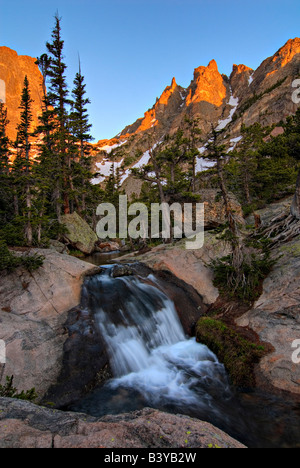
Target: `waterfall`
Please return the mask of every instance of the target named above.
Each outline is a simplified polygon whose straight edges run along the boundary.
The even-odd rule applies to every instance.
[[[113,377],[105,383],[101,383],[84,397],[64,409],[85,413],[98,418],[106,415],[125,413],[141,409],[147,406],[160,410],[188,415],[213,424],[250,447],[278,447],[278,441],[282,440],[282,446],[287,446],[299,440],[299,405],[292,406],[290,402],[277,401],[274,396],[252,390],[240,392],[231,387],[224,367],[207,347],[186,335],[177,314],[175,305],[165,293],[159,281],[151,274],[145,278],[137,275],[113,278],[114,266],[107,266],[101,274],[87,278],[83,286],[81,309],[83,321],[88,318],[87,327],[82,327],[82,338],[95,334],[95,340],[103,340],[108,354]],[[98,351],[102,353],[102,343]],[[89,320],[94,322],[91,328]]]
[[[99,416],[107,404],[111,412],[113,404],[108,404],[106,399],[110,398],[120,405],[120,393],[130,402],[130,409],[135,408],[133,400],[136,399],[137,405],[142,399],[142,405],[160,408],[169,408],[186,413],[209,413],[215,416],[222,412],[222,406],[232,398],[229,382],[224,368],[213,353],[205,346],[186,336],[177,314],[175,305],[160,288],[152,274],[145,279],[135,276],[112,278],[111,269],[107,268],[104,273],[89,278],[85,283],[83,290],[82,304],[83,310],[91,311],[107,347],[110,363],[114,378],[106,384],[104,389],[98,390],[86,399],[83,409]],[[117,411],[121,411],[119,405]]]

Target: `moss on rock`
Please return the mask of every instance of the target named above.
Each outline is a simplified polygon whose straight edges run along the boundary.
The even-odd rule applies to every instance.
[[[207,317],[203,317],[197,322],[196,331],[196,340],[209,347],[216,355],[221,363],[223,363],[230,377],[233,384],[238,387],[251,387],[255,385],[254,366],[262,357],[265,353],[264,348],[247,340],[236,331],[230,328],[221,321]]]

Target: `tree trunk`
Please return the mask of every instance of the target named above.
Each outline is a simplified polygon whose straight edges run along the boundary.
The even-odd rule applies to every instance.
[[[238,230],[234,217],[231,207],[229,196],[226,187],[224,179],[222,163],[219,158],[217,161],[217,167],[220,187],[225,207],[226,216],[228,220],[230,230],[234,238],[238,239]]]
[[[296,185],[296,189],[293,201],[291,207],[291,213],[295,218],[300,220],[300,170],[299,172]]]
[[[244,189],[246,201],[249,206],[251,204],[251,200],[249,184],[249,175],[247,171],[246,171],[244,175]]]
[[[14,196],[14,213],[16,217],[19,216],[19,201],[17,191],[15,191]]]
[[[193,158],[193,166],[192,183],[192,193],[195,193],[196,191],[196,154]]]
[[[26,239],[29,246],[33,245],[32,244],[33,238],[32,226],[31,221],[31,212],[32,208],[31,199],[30,187],[28,186],[27,185],[26,192],[26,197],[27,217],[27,221],[25,231]]]
[[[229,225],[229,229],[232,237],[231,241],[232,249],[232,265],[235,271],[239,274],[243,261],[244,256],[243,251],[243,247],[241,242],[239,230],[232,210],[229,197],[224,179],[222,162],[219,157],[217,160],[217,167],[220,187],[225,206],[226,216],[228,220]]]

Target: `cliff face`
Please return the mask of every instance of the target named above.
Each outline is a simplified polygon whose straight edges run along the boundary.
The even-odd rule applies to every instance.
[[[149,147],[159,142],[167,134],[173,134],[183,125],[185,117],[198,119],[198,124],[202,131],[203,150],[212,125],[219,130],[226,129],[224,143],[228,145],[228,151],[234,147],[240,136],[241,124],[249,126],[257,122],[264,126],[276,124],[288,116],[296,112],[298,105],[293,102],[292,94],[295,89],[291,86],[294,80],[300,78],[300,37],[290,40],[272,56],[267,58],[255,71],[243,64],[234,65],[230,76],[223,75],[219,72],[217,64],[213,59],[207,66],[200,66],[194,70],[194,75],[189,86],[185,88],[178,85],[175,78],[156,101],[152,108],[145,112],[144,116],[128,126],[113,139],[100,141],[94,145],[95,170],[106,175],[107,169],[111,164],[110,155],[112,149],[118,149],[120,169],[126,155],[134,161],[121,172],[122,183],[125,181],[133,164],[140,164],[136,159],[137,150],[144,156]],[[19,55],[8,47],[0,47],[0,100],[3,93],[3,82],[6,89],[5,96],[9,119],[8,136],[14,140],[20,114],[19,105],[25,74],[28,76],[33,102],[33,126],[37,124],[41,106],[41,87],[42,77],[34,58]],[[104,177],[99,177],[94,183],[102,182]]]
[[[167,87],[151,109],[145,113],[144,118],[138,120],[132,125],[127,126],[121,133],[121,136],[127,137],[133,134],[137,135],[143,132],[151,131],[160,136],[167,133],[173,133],[177,130],[185,115],[188,114],[193,118],[200,117],[205,128],[205,123],[213,121],[215,122],[222,114],[224,102],[230,93],[229,88],[229,84],[219,72],[216,62],[212,60],[207,67],[201,66],[194,70],[194,77],[190,85],[187,89],[177,85],[175,78],[173,78],[171,85]]]
[[[19,123],[20,113],[19,105],[20,105],[22,90],[24,86],[24,79],[27,74],[29,85],[31,93],[31,97],[34,101],[32,105],[33,123],[33,129],[38,122],[38,117],[41,111],[42,89],[41,91],[42,76],[37,65],[35,63],[36,59],[28,56],[23,56],[19,55],[14,51],[6,47],[0,47],[0,80],[2,80],[1,86],[2,92],[0,97],[6,104],[8,112],[8,118],[10,122],[7,129],[7,134],[13,141],[16,137],[16,128]]]
[[[271,57],[267,58],[249,78],[249,86],[239,90],[240,103],[237,112],[238,118],[232,128],[234,132],[239,131],[240,123],[240,118],[248,126],[258,122],[265,126],[280,122],[279,121],[296,112],[298,106],[292,101],[292,94],[293,90],[292,85],[293,81],[300,77],[300,38],[295,38],[294,40],[290,40]]]
[[[295,79],[300,78],[300,38],[290,40],[272,56],[263,61],[256,71],[242,64],[234,65],[230,77],[220,74],[217,64],[213,59],[207,66],[201,66],[195,69],[193,78],[188,88],[179,87],[174,77],[171,86],[168,86],[152,108],[146,112],[143,118],[139,119],[133,124],[128,126],[114,139],[99,143],[94,147],[99,156],[94,160],[99,163],[104,156],[108,165],[107,148],[121,146],[133,157],[138,149],[145,155],[150,145],[157,143],[167,134],[174,134],[183,123],[186,116],[197,120],[202,131],[203,151],[212,125],[219,130],[226,129],[221,141],[227,145],[229,151],[238,144],[242,124],[249,126],[257,122],[264,126],[269,126],[277,123],[296,112],[298,105],[293,102],[292,95],[294,89],[291,85]],[[128,169],[123,178],[123,182],[129,174]],[[101,164],[96,167],[101,173]]]

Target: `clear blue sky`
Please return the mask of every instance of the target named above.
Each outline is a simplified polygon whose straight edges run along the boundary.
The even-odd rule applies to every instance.
[[[194,67],[208,64],[211,59],[216,59],[221,73],[230,74],[234,63],[257,68],[264,59],[274,54],[288,39],[299,36],[300,10],[300,0],[106,0],[0,0],[0,43],[15,50],[20,54],[38,56],[45,52],[45,43],[50,40],[54,22],[54,16],[57,9],[62,19],[62,32],[65,43],[65,60],[68,66],[68,80],[70,88],[78,66],[78,53],[81,57],[82,69],[86,81],[88,94],[92,102],[89,108],[93,134],[96,140],[113,137],[127,125],[132,123],[154,104],[156,99],[175,76],[178,84],[187,87],[192,79]]]

